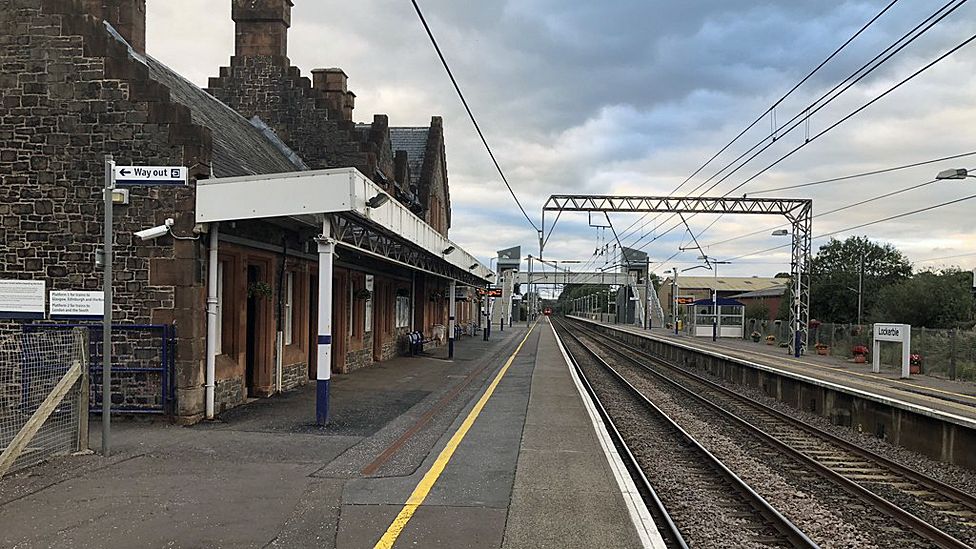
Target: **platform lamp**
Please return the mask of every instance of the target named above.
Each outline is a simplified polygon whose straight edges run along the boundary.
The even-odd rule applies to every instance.
[[[976,175],[970,174],[968,169],[964,168],[957,168],[953,169],[949,169],[941,171],[936,175],[936,180],[959,180],[969,178],[976,178]]]

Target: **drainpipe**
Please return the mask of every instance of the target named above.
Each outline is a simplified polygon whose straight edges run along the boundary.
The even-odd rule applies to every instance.
[[[209,246],[207,290],[207,341],[206,345],[207,351],[205,381],[205,417],[209,420],[214,419],[215,399],[215,373],[217,330],[218,300],[217,290],[218,284],[217,276],[218,272],[218,224],[212,222],[209,233]]]

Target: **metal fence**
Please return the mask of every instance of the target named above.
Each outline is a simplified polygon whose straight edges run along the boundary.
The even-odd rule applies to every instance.
[[[972,381],[976,381],[976,330],[931,329],[922,327],[913,327],[911,337],[911,353],[919,357],[921,374]],[[813,353],[816,344],[826,345],[828,355],[843,358],[853,358],[853,347],[861,345],[872,351],[873,325],[833,324],[825,323],[811,329],[809,353]],[[771,334],[777,345],[788,340],[788,327],[785,322],[773,322],[750,319],[746,321],[746,339],[754,331],[759,333],[762,339]],[[882,344],[880,360],[882,368],[901,372],[901,350],[898,344]]]
[[[175,326],[164,324],[113,324],[111,409],[112,413],[137,414],[164,414],[173,412],[175,381]],[[90,412],[100,414],[103,395],[102,384],[102,349],[101,324],[29,324],[22,327],[27,332],[61,332],[75,328],[83,328],[89,330],[90,378]]]
[[[88,343],[86,330],[63,330],[48,332],[27,332],[0,337],[0,475],[35,464],[56,455],[66,454],[87,448],[88,440],[88,390]]]

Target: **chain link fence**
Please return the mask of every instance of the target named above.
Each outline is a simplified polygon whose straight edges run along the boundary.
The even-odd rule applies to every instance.
[[[920,373],[944,378],[976,381],[976,330],[931,329],[922,327],[912,327],[911,353],[918,356]],[[873,325],[835,324],[825,323],[811,329],[809,353],[815,353],[817,343],[826,346],[826,352],[831,356],[847,359],[853,358],[853,349],[857,346],[864,346],[870,353],[873,349]],[[769,336],[773,336],[773,344],[785,344],[790,336],[787,322],[746,319],[746,336],[747,340],[755,331],[763,342]],[[882,369],[897,372],[901,372],[901,351],[899,343],[882,344],[880,360]]]
[[[88,448],[88,335],[85,329],[20,333],[0,337],[0,478],[7,472],[30,466],[54,456],[66,454]]]

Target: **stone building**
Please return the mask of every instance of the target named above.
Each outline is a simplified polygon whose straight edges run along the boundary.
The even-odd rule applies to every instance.
[[[341,68],[315,69],[309,78],[289,63],[287,46],[292,0],[232,0],[236,47],[229,63],[201,89],[145,52],[146,0],[0,0],[0,242],[0,279],[44,279],[48,289],[98,290],[102,284],[92,258],[101,245],[104,160],[110,154],[120,165],[187,165],[191,184],[178,188],[133,187],[127,204],[115,206],[115,320],[120,323],[175,326],[169,411],[186,423],[204,417],[207,353],[216,353],[215,411],[305,384],[316,372],[316,302],[318,294],[315,228],[290,219],[251,219],[219,224],[217,339],[207,341],[208,224],[195,223],[199,180],[353,167],[446,240],[451,221],[443,128],[440,117],[432,117],[429,127],[390,128],[386,115],[373,115],[371,124],[354,123],[354,95]],[[344,373],[403,352],[406,332],[435,333],[448,323],[449,279],[479,285],[481,267],[474,260],[466,272],[397,235],[383,235],[414,254],[410,263],[356,246],[354,217],[335,218],[335,226],[352,227],[336,238],[340,256],[333,269],[332,372]],[[173,217],[172,234],[152,241],[135,239],[133,232],[162,223]],[[146,387],[135,384],[114,388],[113,402],[138,404]],[[460,323],[477,323],[477,303],[466,300],[457,314]],[[17,325],[2,321],[8,331]]]

